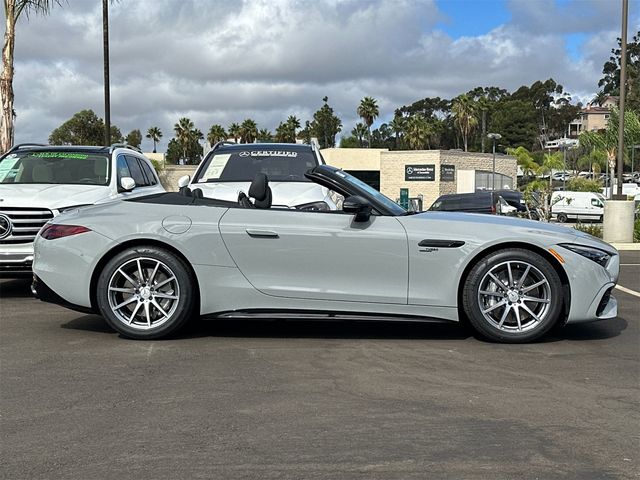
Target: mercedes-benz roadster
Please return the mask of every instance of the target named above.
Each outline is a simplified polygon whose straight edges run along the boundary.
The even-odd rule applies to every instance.
[[[96,312],[125,337],[154,340],[177,332],[194,314],[210,317],[285,316],[289,318],[326,317],[457,321],[465,317],[482,336],[498,342],[527,342],[540,338],[555,325],[612,318],[617,315],[617,302],[611,294],[619,273],[619,255],[609,244],[573,229],[527,220],[476,214],[432,212],[411,214],[358,179],[334,167],[322,165],[311,169],[305,176],[343,198],[340,211],[305,211],[292,208],[271,208],[271,193],[266,176],[258,173],[247,194],[240,192],[238,202],[203,198],[200,190],[158,194],[68,211],[51,220],[40,232],[35,243],[34,290],[42,300],[55,302],[81,311]]]

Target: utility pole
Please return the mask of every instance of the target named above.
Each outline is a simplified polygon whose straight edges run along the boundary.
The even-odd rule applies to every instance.
[[[628,0],[622,0],[622,25],[621,44],[620,87],[619,114],[619,118],[617,172],[617,199],[624,199],[622,195],[624,151],[624,124],[625,102],[626,71],[627,55],[627,34],[628,12]]]
[[[105,114],[105,146],[111,146],[110,104],[110,95],[109,72],[109,41],[108,18],[108,0],[102,0],[103,12],[103,53],[104,75],[104,92]]]

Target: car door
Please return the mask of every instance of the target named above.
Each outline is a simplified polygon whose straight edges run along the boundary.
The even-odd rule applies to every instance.
[[[119,192],[119,196],[128,197],[137,197],[159,192],[155,185],[151,185],[144,172],[140,160],[133,156],[120,154],[117,158],[116,168],[117,170],[117,185],[119,186],[122,177],[130,177],[134,179],[136,186],[133,190],[126,192],[125,191]]]
[[[322,300],[406,304],[408,284],[408,252],[406,232],[396,218],[388,216],[372,216],[368,222],[354,222],[354,216],[338,212],[331,213],[273,209],[268,210],[231,208],[222,217],[219,224],[222,237],[237,266],[252,285],[265,294],[282,297]]]

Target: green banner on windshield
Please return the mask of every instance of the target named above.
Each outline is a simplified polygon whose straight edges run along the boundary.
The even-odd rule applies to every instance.
[[[64,152],[38,152],[30,154],[31,157],[50,158],[64,158],[83,159],[87,159],[90,155],[80,153]]]

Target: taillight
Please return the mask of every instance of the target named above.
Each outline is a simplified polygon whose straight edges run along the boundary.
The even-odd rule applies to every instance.
[[[51,224],[44,227],[40,233],[40,236],[45,239],[50,240],[56,239],[60,238],[79,234],[91,231],[88,227],[73,225],[55,224]]]

